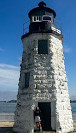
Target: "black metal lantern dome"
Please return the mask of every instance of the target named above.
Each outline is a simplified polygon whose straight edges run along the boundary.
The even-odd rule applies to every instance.
[[[25,29],[23,24],[23,34],[22,38],[25,38],[23,37],[30,35],[28,34],[37,33],[53,33],[57,35],[58,35],[62,36],[61,35],[60,31],[59,34],[56,29],[55,20],[56,14],[54,10],[50,8],[46,7],[46,3],[43,1],[41,1],[38,5],[38,7],[32,9],[28,14],[30,21],[29,28],[29,32],[24,34],[26,28],[27,29],[26,27]],[[57,30],[58,29],[61,31],[61,24],[59,24],[60,26],[57,26]]]
[[[40,7],[37,7],[31,10],[28,15],[30,19],[33,14],[35,15],[35,13],[44,11],[44,15],[47,14],[51,15],[50,14],[50,13],[53,14],[53,15],[55,19],[56,15],[55,11],[50,8],[46,7],[46,3],[43,2],[43,1],[39,3],[38,6]],[[42,13],[41,12],[41,14],[42,14]]]
[[[29,30],[30,33],[42,32],[46,32],[50,30],[52,24],[53,26],[54,24],[54,19],[56,16],[56,15],[55,11],[47,7],[46,8],[46,3],[44,3],[43,1],[38,4],[38,7],[35,8],[30,11],[28,15],[30,19],[30,23]]]

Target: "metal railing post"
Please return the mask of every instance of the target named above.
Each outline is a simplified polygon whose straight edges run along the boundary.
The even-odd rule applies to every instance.
[[[23,36],[25,34],[25,30],[29,28],[30,27],[25,27],[25,24],[28,24],[30,22],[28,21],[24,23],[23,26]]]
[[[24,23],[23,25],[23,36],[24,34]]]
[[[56,28],[58,28],[61,32],[62,35],[62,23],[56,19],[55,20],[55,24]]]

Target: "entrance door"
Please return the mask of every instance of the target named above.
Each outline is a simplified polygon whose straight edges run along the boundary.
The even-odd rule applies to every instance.
[[[42,102],[44,103],[40,102],[39,101],[38,105],[41,111],[41,117],[42,123],[41,121],[43,131],[50,131],[51,129],[51,103],[49,102]]]

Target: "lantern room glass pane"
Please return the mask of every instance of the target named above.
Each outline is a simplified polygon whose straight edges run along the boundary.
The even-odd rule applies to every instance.
[[[38,40],[38,54],[48,54],[48,40]]]

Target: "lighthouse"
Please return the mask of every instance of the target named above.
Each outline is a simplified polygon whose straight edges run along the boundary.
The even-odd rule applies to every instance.
[[[35,129],[34,112],[34,111],[38,105],[41,111],[42,115],[41,123],[43,132],[44,131],[54,131],[57,133],[67,133],[73,131],[73,124],[72,115],[69,96],[68,90],[67,79],[65,70],[64,59],[62,41],[63,43],[63,36],[60,28],[56,27],[55,21],[56,15],[55,11],[50,8],[47,7],[45,2],[41,1],[38,5],[39,6],[35,8],[30,11],[28,15],[30,20],[29,31],[26,33],[24,32],[21,38],[23,45],[22,63],[21,63],[20,67],[20,72],[19,85],[18,83],[19,89],[18,87],[17,104],[15,114],[15,121],[14,126],[13,128],[15,132],[20,133],[34,133]]]

